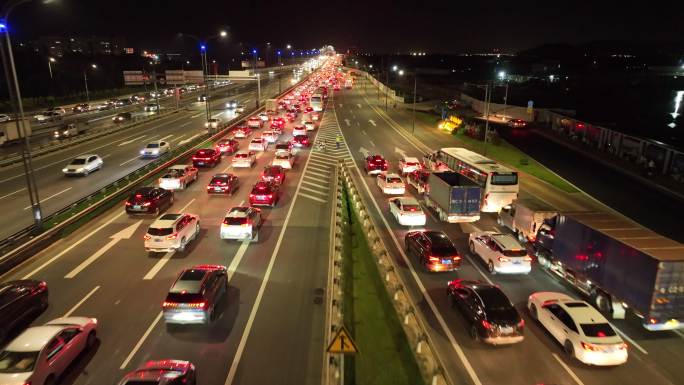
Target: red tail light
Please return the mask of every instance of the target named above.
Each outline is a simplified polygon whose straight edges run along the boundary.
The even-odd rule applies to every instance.
[[[440,259],[438,257],[434,256],[429,256],[428,259],[429,261],[434,262],[438,262]]]
[[[143,238],[145,239],[143,240],[147,240],[151,239],[151,236],[149,234],[145,234]]]
[[[177,233],[173,233],[173,234],[167,236],[166,239],[169,240],[177,239],[178,234]]]
[[[254,198],[255,196],[255,194],[251,193],[249,195],[250,198]]]
[[[195,303],[188,303],[187,306],[193,308],[201,309],[205,309],[207,307],[207,303],[205,302],[197,302]]]
[[[458,255],[454,256],[452,258],[453,261],[457,261],[461,260],[461,257]]]
[[[178,307],[178,303],[172,302],[170,302],[164,301],[162,305],[163,308],[171,308]]]
[[[268,199],[272,199],[273,198],[273,194],[268,194]]]
[[[522,319],[518,322],[517,326],[519,330],[520,329],[524,328],[525,324],[525,323],[524,319]]]
[[[499,262],[508,262],[510,261],[509,258],[501,256],[500,256],[497,258]]]
[[[482,320],[481,323],[484,328],[488,330],[490,330],[492,326],[491,323],[486,320]]]
[[[130,202],[126,201],[125,204],[125,206],[130,206],[133,204]]]
[[[528,262],[532,262],[532,258],[529,256],[525,256],[523,259],[523,261]]]
[[[142,205],[145,207],[149,207],[151,204],[151,202],[146,202]]]

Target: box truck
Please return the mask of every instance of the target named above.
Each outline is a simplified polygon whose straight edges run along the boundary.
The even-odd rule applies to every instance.
[[[524,244],[529,241],[533,241],[540,226],[545,219],[553,217],[557,214],[557,210],[545,203],[535,198],[516,199],[509,205],[502,207],[499,212],[497,221],[500,225],[508,228],[516,234],[520,242]]]
[[[545,220],[539,229],[533,247],[540,266],[547,269],[585,294],[598,309],[606,314],[618,319],[625,318],[626,311],[631,311],[640,318],[644,327],[649,330],[669,330],[682,328],[684,324],[684,245],[617,216],[601,212],[560,213],[552,218]]]
[[[18,124],[18,120],[9,120],[11,121],[0,122],[0,146],[11,143],[18,140],[22,138],[19,131],[17,126]],[[24,119],[24,129],[27,136],[30,136],[32,132],[30,123],[28,119]]]
[[[427,181],[427,186],[425,196],[426,205],[434,210],[442,221],[452,223],[477,221],[480,217],[480,187],[477,183],[458,173],[454,172],[436,172],[429,175]]]

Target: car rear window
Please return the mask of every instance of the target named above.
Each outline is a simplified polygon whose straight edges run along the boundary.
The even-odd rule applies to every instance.
[[[442,241],[434,242],[432,243],[431,252],[436,255],[454,255],[458,253],[456,249],[451,242],[444,240]]]
[[[236,226],[241,225],[247,223],[247,218],[244,218],[228,217],[224,219],[224,223],[228,225],[231,225]]]
[[[203,295],[195,293],[170,292],[167,296],[167,301],[171,302],[184,303],[195,302],[199,302],[203,300]]]
[[[31,372],[35,365],[37,359],[40,352],[24,352],[2,351],[0,354],[0,373],[16,373]]]
[[[579,324],[584,334],[589,337],[609,337],[617,335],[612,327],[607,323],[600,323],[596,324]]]
[[[146,147],[149,148],[158,148],[159,146],[159,144],[155,143],[150,143],[149,145],[148,143]]]
[[[287,150],[289,149],[289,145],[285,144],[277,144],[275,148],[277,149],[275,150]]]
[[[493,287],[487,287],[485,288],[481,288],[477,290],[478,295],[480,296],[487,311],[494,310],[498,310],[510,308],[511,304],[507,297],[498,289]]]
[[[419,205],[411,204],[404,204],[403,206],[403,210],[406,211],[421,211],[420,207]]]
[[[387,180],[388,183],[400,183],[402,182],[400,178],[398,177],[388,177]]]
[[[162,236],[169,235],[173,233],[173,229],[171,228],[150,228],[148,229],[148,233],[149,235],[158,236]]]
[[[228,178],[226,177],[213,177],[210,183],[211,184],[226,183],[228,182]]]
[[[528,251],[520,249],[522,250],[503,250],[503,255],[509,257],[522,257],[527,256],[527,252]]]
[[[248,154],[244,153],[239,153],[235,155],[235,158],[247,158],[248,156]]]

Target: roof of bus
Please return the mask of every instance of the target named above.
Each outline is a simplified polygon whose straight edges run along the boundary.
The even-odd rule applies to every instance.
[[[459,148],[453,147],[451,148],[442,148],[440,151],[460,159],[477,167],[485,172],[495,172],[506,173],[515,172],[515,171],[499,164],[494,161],[479,154],[464,148]]]

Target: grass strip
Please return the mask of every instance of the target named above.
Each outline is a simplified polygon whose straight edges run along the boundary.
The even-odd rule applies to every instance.
[[[355,357],[345,356],[345,385],[359,384],[368,385],[420,385],[424,383],[421,373],[402,327],[383,283],[367,241],[365,232],[349,205],[347,192],[344,188],[343,193],[344,204],[343,259],[343,284],[344,296],[343,311],[345,322],[353,336],[360,352]]]

